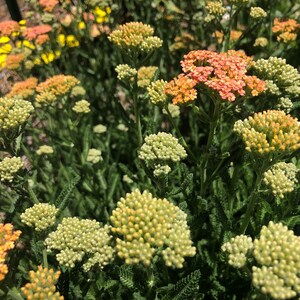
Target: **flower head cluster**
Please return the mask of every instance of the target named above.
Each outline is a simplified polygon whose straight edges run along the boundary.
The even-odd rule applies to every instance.
[[[54,8],[58,3],[59,5],[59,1],[57,0],[39,0],[39,4],[43,9],[46,12],[52,12]]]
[[[49,25],[45,24],[41,25],[40,25],[32,27],[28,27],[23,30],[22,33],[23,36],[30,41],[31,41],[37,38],[38,36],[43,35],[51,31],[52,29],[53,28]]]
[[[21,231],[13,231],[13,225],[9,223],[6,224],[0,223],[0,281],[2,281],[5,277],[5,276],[8,272],[8,268],[6,264],[5,265],[5,260],[8,253],[8,251],[12,250],[14,248],[16,240],[18,240],[19,237],[21,233]]]
[[[135,68],[131,68],[129,65],[125,64],[119,64],[115,69],[118,74],[117,77],[120,80],[126,80],[130,79],[137,74],[137,70]]]
[[[278,99],[278,103],[275,106],[276,109],[282,110],[286,112],[287,113],[288,113],[292,110],[293,106],[293,103],[290,98],[286,97],[281,97]]]
[[[254,47],[262,47],[262,48],[267,46],[268,44],[268,39],[264,37],[260,37],[256,38],[254,43]]]
[[[268,225],[263,227],[260,233],[260,238],[254,240],[254,257],[261,267],[252,266],[253,275],[252,282],[255,287],[260,289],[262,293],[269,295],[275,299],[289,299],[294,297],[300,293],[300,279],[299,275],[300,261],[299,253],[300,249],[300,237],[294,235],[294,232],[290,230],[285,226],[280,223],[275,224],[271,221]]]
[[[279,162],[271,167],[269,170],[264,173],[264,179],[263,177],[264,182],[270,189],[274,195],[279,197],[283,199],[285,194],[293,191],[295,186],[298,181],[296,177],[298,170],[296,166],[292,163]]]
[[[296,20],[292,19],[281,19],[275,18],[274,20],[274,24],[272,28],[272,31],[277,34],[277,39],[278,41],[282,41],[285,43],[289,43],[287,42],[294,41],[297,37],[297,33],[300,29],[300,25]]]
[[[7,157],[0,162],[0,181],[5,181],[12,182],[13,179],[15,175],[18,171],[24,167],[24,164],[20,157],[10,157],[12,158]]]
[[[162,248],[162,256],[167,266],[171,266],[177,268],[183,268],[184,257],[188,256],[193,257],[197,251],[192,245],[190,238],[190,232],[186,220],[186,214],[177,207],[165,199],[161,199],[153,198],[152,194],[146,191],[141,194],[137,189],[131,193],[126,194],[126,198],[121,198],[111,216],[110,219],[113,226],[111,231],[119,236],[116,240],[116,247],[118,256],[124,259],[126,264],[136,264],[140,262],[149,267],[152,258],[158,248]]]
[[[14,21],[3,21],[5,22],[0,22],[0,37],[5,36],[9,36],[13,34],[18,32],[20,30],[20,26],[18,22]]]
[[[47,145],[43,145],[39,147],[36,152],[37,155],[52,154],[54,151],[52,147]]]
[[[253,67],[255,74],[261,78],[268,81],[266,92],[279,95],[288,96],[291,98],[298,97],[300,94],[300,75],[296,68],[286,63],[285,59],[275,57],[271,57],[268,59],[261,59],[257,60]]]
[[[102,161],[103,159],[101,155],[102,154],[101,150],[93,148],[89,149],[87,157],[87,161],[93,164],[95,164]]]
[[[175,118],[179,116],[180,114],[180,108],[178,106],[171,103],[170,102],[167,106],[167,108],[169,111],[172,118]],[[168,113],[166,109],[164,107],[162,110],[162,113],[167,115]]]
[[[138,80],[137,84],[139,87],[146,88],[149,86],[153,79],[156,72],[157,72],[158,68],[154,66],[151,66],[147,67],[142,67],[138,70],[137,75]]]
[[[27,226],[32,227],[37,231],[41,231],[45,230],[55,224],[57,211],[59,210],[53,205],[51,205],[47,203],[39,203],[25,210],[26,211],[20,215],[22,223],[26,224]]]
[[[79,100],[81,101],[77,101],[73,107],[72,110],[79,114],[81,113],[85,114],[90,112],[91,111],[89,107],[90,107],[90,103],[86,100]]]
[[[205,22],[209,22],[217,18],[221,18],[226,12],[226,8],[223,6],[222,1],[218,0],[214,0],[210,1],[207,1],[205,8],[206,8],[208,14],[205,18]]]
[[[10,98],[0,98],[0,129],[5,131],[6,130],[10,130],[18,127],[23,125],[28,119],[29,118],[31,113],[34,109],[31,103],[25,100]]]
[[[254,19],[262,19],[266,17],[267,17],[267,13],[260,7],[251,7],[250,12],[250,17],[252,17]]]
[[[153,168],[154,170],[158,169],[155,173],[162,173],[158,170],[166,170],[170,171],[169,163],[170,164],[178,162],[182,159],[186,158],[187,154],[183,146],[179,144],[178,139],[174,137],[170,134],[164,132],[160,132],[157,134],[151,134],[145,138],[145,142],[142,146],[139,153],[139,158],[145,161],[148,167]]]
[[[71,91],[71,96],[73,97],[80,96],[84,96],[86,94],[86,90],[81,86],[80,85],[73,87]]]
[[[81,219],[74,217],[73,218],[69,217],[63,219],[61,224],[58,225],[57,230],[49,234],[45,242],[48,251],[54,250],[58,250],[59,252],[56,257],[60,264],[72,268],[74,267],[76,262],[82,261],[86,254],[89,257],[83,265],[84,271],[89,271],[94,265],[98,265],[101,269],[113,259],[114,251],[110,244],[111,236],[108,234],[109,230],[109,226],[101,227],[99,223],[94,220]]]
[[[240,120],[235,123],[234,127],[234,131],[240,135],[245,142],[247,151],[263,155],[267,154],[290,153],[300,148],[300,125],[297,119],[292,117],[284,112],[275,110],[269,110],[262,112],[256,113],[243,121]]]
[[[13,70],[18,68],[24,60],[25,59],[25,55],[22,53],[18,53],[16,54],[10,54],[6,56],[4,67],[10,70]]]
[[[53,269],[43,268],[42,266],[38,266],[38,271],[29,271],[30,283],[25,284],[25,286],[21,288],[22,294],[28,299],[45,299],[58,300],[62,300],[65,298],[59,294],[56,290],[56,284],[58,280],[60,275],[60,271],[55,272]]]
[[[107,127],[106,126],[102,124],[99,124],[95,126],[94,125],[93,132],[98,134],[105,133],[107,131]]]
[[[35,90],[35,88],[37,85],[38,80],[34,77],[30,77],[24,81],[18,82],[14,84],[11,90],[6,96],[7,97],[15,97],[15,96],[19,97],[23,99],[26,99],[34,94]]]
[[[249,253],[253,248],[253,243],[251,237],[249,237],[244,235],[240,235],[233,238],[231,238],[230,242],[228,242],[222,245],[222,250],[223,252],[227,252],[229,255],[229,259],[228,263],[234,267],[239,268],[243,267],[246,264],[248,251]]]
[[[250,76],[246,74],[249,66],[253,63],[251,57],[246,56],[243,52],[231,50],[219,53],[205,50],[196,50],[188,53],[181,62],[181,64],[184,74],[180,74],[177,79],[170,82],[166,87],[165,92],[173,97],[173,104],[182,103],[195,99],[197,94],[195,88],[196,84],[201,84],[202,89],[207,89],[215,91],[222,100],[235,101],[237,96],[245,96],[247,92],[254,97],[265,90],[265,82],[254,76]]]
[[[151,83],[147,88],[147,89],[151,103],[155,105],[163,104],[166,102],[167,98],[165,92],[164,93],[167,82],[163,80],[156,80],[156,81]]]
[[[109,39],[112,43],[116,44],[119,47],[125,50],[132,51],[130,50],[145,52],[150,52],[162,46],[162,41],[157,37],[153,36],[154,32],[153,28],[151,26],[144,24],[140,22],[131,22],[120,26],[117,30],[115,30],[110,34]]]
[[[71,89],[81,82],[75,77],[70,75],[56,75],[54,76],[39,84],[36,88],[36,91],[40,94],[36,97],[36,101],[40,103],[51,104],[51,103],[56,101],[58,97],[67,94]]]
[[[175,78],[169,82],[165,85],[164,93],[171,96],[173,104],[184,104],[194,100],[197,98],[197,91],[195,88],[197,81],[189,77],[182,74],[181,74],[176,78]]]

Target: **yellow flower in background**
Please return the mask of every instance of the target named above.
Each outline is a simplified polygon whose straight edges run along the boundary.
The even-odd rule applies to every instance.
[[[101,8],[97,6],[93,11],[93,14],[94,12],[97,16],[101,17],[105,17],[107,15],[106,11],[102,10]]]
[[[64,47],[65,45],[66,40],[66,36],[63,34],[59,34],[56,39],[60,46]]]
[[[41,65],[42,63],[41,59],[37,57],[37,58],[34,59],[33,62],[35,65]]]
[[[82,21],[77,24],[79,25],[77,25],[79,30],[82,30],[86,28],[86,26],[84,22]]]
[[[106,7],[105,10],[107,14],[110,14],[111,12],[111,8],[110,7]]]
[[[0,54],[0,68],[3,68],[4,67],[7,55],[5,54]]]
[[[11,39],[7,36],[3,36],[1,37],[0,38],[0,44],[8,43],[10,40]]]
[[[34,44],[27,40],[22,40],[24,41],[17,41],[16,44],[17,48],[22,48],[23,46],[27,48],[32,49],[32,50],[36,48],[35,47]]]
[[[1,46],[0,47],[0,54],[9,54],[12,50],[12,46],[9,44],[5,44]]]
[[[55,55],[51,50],[50,52],[46,52],[41,54],[41,57],[45,64],[47,64],[51,62],[55,59]]]
[[[79,46],[79,42],[74,35],[68,35],[66,38],[66,42],[67,46],[72,48],[73,47],[77,47]]]
[[[108,21],[108,17],[107,16],[111,13],[111,9],[110,7],[106,7],[105,10],[104,10],[97,6],[93,11],[93,12],[96,16],[96,22],[99,23],[107,22]]]
[[[21,29],[25,28],[26,26],[26,20],[22,19],[24,20],[20,20],[19,23]]]

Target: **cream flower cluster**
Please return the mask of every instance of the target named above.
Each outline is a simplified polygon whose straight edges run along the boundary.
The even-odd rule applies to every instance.
[[[163,104],[165,103],[167,99],[167,95],[164,92],[165,86],[167,83],[166,81],[162,80],[158,80],[154,82],[153,82],[149,85],[147,89],[151,103],[155,105]]]
[[[139,158],[145,161],[148,167],[154,169],[154,175],[159,176],[159,174],[167,174],[171,169],[169,165],[173,163],[178,162],[182,159],[186,158],[187,154],[183,146],[179,144],[178,140],[170,134],[164,132],[160,132],[157,134],[151,134],[145,138],[145,142],[142,146],[139,153]]]
[[[115,70],[117,73],[118,74],[117,77],[119,80],[126,80],[130,79],[137,74],[137,70],[135,68],[131,68],[128,64],[119,64],[115,69]]]
[[[250,12],[250,17],[252,17],[254,19],[262,19],[266,17],[267,17],[267,13],[260,7],[251,7]]]
[[[93,148],[89,149],[87,157],[87,161],[93,164],[95,164],[102,161],[103,159],[101,155],[102,154],[101,150]]]
[[[74,106],[73,106],[72,110],[79,114],[81,113],[85,114],[90,112],[91,111],[90,108],[90,103],[86,100],[79,100],[81,101],[76,101]]]
[[[12,182],[13,179],[15,175],[18,171],[24,167],[24,164],[20,157],[10,157],[12,158],[6,157],[0,163],[0,181],[7,181]]]
[[[25,100],[20,99],[8,98],[0,98],[0,130],[9,130],[19,127],[17,126],[22,126],[28,119],[34,108],[30,102]]]
[[[43,145],[39,147],[36,152],[38,156],[39,155],[48,154],[52,154],[54,151],[52,147],[47,145]]]
[[[289,96],[289,98],[299,97],[300,93],[300,75],[297,70],[297,69],[290,65],[286,63],[285,59],[275,57],[271,57],[267,59],[261,59],[257,60],[253,66],[255,74],[260,78],[265,80],[269,80],[277,87],[279,91],[279,95],[285,96]],[[266,92],[271,92],[269,87],[267,84],[267,88]]]
[[[20,215],[22,223],[26,224],[27,226],[32,227],[37,231],[41,231],[45,230],[55,224],[56,219],[56,215],[59,209],[57,208],[53,205],[46,203],[39,203],[25,210],[26,211]]]
[[[69,217],[63,219],[61,224],[59,224],[56,231],[50,233],[45,242],[47,249],[49,252],[57,250],[59,253],[55,255],[59,263],[68,267],[73,268],[76,262],[82,261],[85,255],[89,255],[87,261],[82,265],[85,272],[89,271],[91,267],[98,265],[101,269],[110,262],[114,255],[114,250],[110,245],[111,237],[109,234],[109,226],[101,227],[99,223],[94,220],[81,219],[74,217],[73,218]]]
[[[222,245],[222,248],[221,248],[223,252],[227,252],[229,254],[229,258],[228,263],[234,267],[239,268],[243,267],[246,263],[247,259],[247,254],[253,249],[253,245],[252,238],[248,236],[242,235],[240,235],[233,238],[228,242]]]
[[[144,67],[144,66],[140,68],[137,73],[138,80],[137,85],[142,88],[147,88],[150,84],[154,76],[158,69],[159,68],[154,66]]]
[[[126,198],[121,198],[112,214],[110,218],[112,225],[112,232],[120,236],[116,241],[116,245],[117,253],[120,258],[124,259],[126,264],[136,264],[140,262],[149,267],[152,258],[159,248],[163,249],[161,252],[164,260],[167,266],[178,268],[183,268],[184,257],[191,256],[195,256],[196,250],[192,245],[190,238],[190,231],[187,224],[185,213],[165,199],[158,199],[153,197],[151,193],[145,191],[142,193],[137,189],[131,193],[126,194]]]
[[[30,283],[25,284],[25,286],[21,288],[22,294],[28,299],[45,299],[58,300],[62,300],[65,298],[58,293],[60,292],[56,292],[56,284],[58,280],[60,275],[60,271],[55,272],[53,269],[44,268],[41,266],[39,266],[37,271],[29,271]]]
[[[254,43],[254,47],[266,47],[268,44],[268,39],[264,37],[260,37],[256,38]]]
[[[218,0],[214,0],[210,1],[207,1],[206,4],[205,9],[206,9],[208,14],[206,16],[204,20],[206,21],[204,22],[210,22],[215,19],[218,18],[222,17],[226,12],[226,9],[224,5],[223,7],[222,1]]]
[[[300,237],[294,235],[294,233],[281,223],[275,224],[271,221],[268,225],[263,227],[260,233],[260,238],[254,241],[254,256],[256,260],[262,267],[252,267],[253,276],[252,281],[254,286],[260,289],[262,293],[270,295],[273,299],[289,299],[297,296],[300,292],[300,278],[299,274],[300,264],[300,258],[299,254],[300,250]]]
[[[263,179],[264,183],[268,186],[274,195],[284,199],[285,194],[293,191],[295,186],[298,181],[296,177],[298,170],[296,166],[292,163],[279,162],[271,167],[269,170],[264,173],[264,177]]]

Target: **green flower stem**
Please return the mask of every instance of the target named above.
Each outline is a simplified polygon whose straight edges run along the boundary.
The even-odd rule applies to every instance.
[[[143,140],[141,124],[140,116],[139,111],[139,107],[137,89],[137,76],[135,76],[135,80],[134,87],[132,93],[132,95],[134,103],[134,110],[136,129],[136,133],[138,141],[138,146],[141,147],[142,145]]]
[[[198,161],[196,157],[191,150],[185,140],[179,129],[170,112],[168,106],[166,106],[164,107],[167,113],[169,120],[171,123],[171,124],[175,130],[181,141],[185,149],[194,163],[197,164],[198,164]]]
[[[44,268],[48,268],[47,253],[47,251],[45,247],[43,250],[43,254],[42,252],[43,256],[43,262]]]
[[[255,183],[251,193],[248,199],[248,204],[245,216],[244,217],[240,230],[240,234],[245,234],[246,231],[250,222],[250,219],[253,213],[253,211],[257,203],[257,199],[258,199],[256,196],[258,192],[262,182],[264,172],[267,168],[268,164],[269,165],[267,161],[263,161],[261,168],[257,171],[257,175]]]

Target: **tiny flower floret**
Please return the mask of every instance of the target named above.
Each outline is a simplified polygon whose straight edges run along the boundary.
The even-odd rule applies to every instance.
[[[187,224],[185,213],[165,199],[158,199],[153,197],[151,193],[145,191],[141,194],[137,189],[131,193],[126,194],[126,198],[121,198],[117,205],[117,208],[113,211],[110,219],[112,224],[112,232],[119,236],[116,240],[116,245],[117,253],[120,258],[124,259],[126,264],[136,264],[140,262],[149,267],[152,258],[159,248],[163,250],[161,252],[166,265],[170,267],[183,268],[184,257],[188,256],[193,257],[197,250],[192,246],[192,242],[190,238],[190,231]]]

